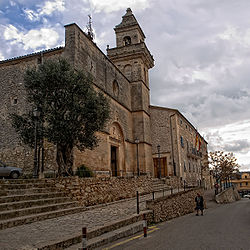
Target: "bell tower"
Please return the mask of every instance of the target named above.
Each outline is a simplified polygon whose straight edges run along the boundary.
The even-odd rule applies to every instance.
[[[140,141],[140,159],[141,167],[144,172],[152,172],[152,154],[150,121],[149,110],[150,101],[149,90],[149,83],[148,70],[154,66],[154,60],[145,43],[145,36],[130,8],[128,8],[125,15],[122,18],[122,22],[115,26],[116,42],[116,48],[107,48],[107,56],[126,77],[130,81],[131,87],[131,102],[133,121],[133,126],[134,140],[137,139]]]

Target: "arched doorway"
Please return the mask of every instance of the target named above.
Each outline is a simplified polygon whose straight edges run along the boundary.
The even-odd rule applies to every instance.
[[[110,163],[111,175],[114,176],[122,176],[125,174],[124,157],[124,138],[123,133],[121,127],[118,122],[113,122],[110,128],[109,144],[110,142]]]

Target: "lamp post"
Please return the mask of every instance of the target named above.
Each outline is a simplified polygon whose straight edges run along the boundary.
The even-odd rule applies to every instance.
[[[136,149],[137,161],[137,176],[140,176],[139,159],[139,144],[140,142],[138,138],[136,138],[135,141],[136,145]]]
[[[157,145],[158,155],[158,178],[161,179],[161,169],[160,156],[160,145]]]
[[[33,178],[38,178],[38,170],[37,153],[37,131],[38,123],[38,119],[40,115],[40,113],[38,109],[36,107],[33,112],[33,115],[35,119],[35,123],[34,140],[34,165],[33,174]]]
[[[171,116],[170,114],[170,128],[171,142],[172,156],[173,160],[173,164],[174,176],[176,176],[176,167],[174,157],[174,148],[173,141],[172,126],[172,122],[171,117],[175,115],[176,114],[172,114]]]

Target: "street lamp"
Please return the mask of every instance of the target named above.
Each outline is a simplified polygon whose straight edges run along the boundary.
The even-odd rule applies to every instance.
[[[138,138],[136,138],[135,141],[136,145],[136,149],[137,161],[137,176],[140,176],[139,159],[139,144],[140,142]]]
[[[157,145],[158,155],[158,178],[161,179],[161,169],[160,156],[160,145]]]
[[[36,107],[33,112],[33,115],[35,119],[35,123],[34,140],[34,165],[33,174],[33,178],[38,178],[38,170],[37,153],[37,131],[38,123],[38,119],[40,115],[40,112]]]

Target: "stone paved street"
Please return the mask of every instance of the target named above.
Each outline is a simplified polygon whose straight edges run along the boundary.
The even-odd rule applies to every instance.
[[[0,250],[33,249],[68,239],[81,234],[81,229],[83,225],[87,226],[88,230],[90,230],[104,225],[111,222],[127,218],[136,213],[136,199],[129,199],[129,200],[118,202],[101,207],[94,207],[90,210],[83,212],[47,220],[6,229],[0,231]],[[140,200],[140,209],[145,211],[145,200],[152,199],[152,194],[144,195]],[[164,194],[160,191],[155,197],[159,197]],[[164,191],[165,195],[170,193],[170,191]],[[173,191],[177,193],[177,190]]]

